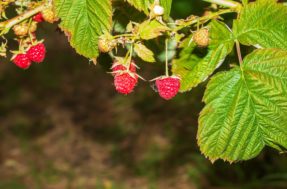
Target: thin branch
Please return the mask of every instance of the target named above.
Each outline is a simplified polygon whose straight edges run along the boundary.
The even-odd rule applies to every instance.
[[[230,0],[203,0],[210,3],[212,3],[217,4],[225,7],[234,8],[241,7],[241,4],[237,2]]]
[[[224,10],[220,10],[217,12],[212,13],[206,16],[201,17],[197,17],[185,22],[186,23],[178,25],[175,29],[174,27],[174,31],[178,31],[186,27],[188,27],[194,24],[203,24],[207,22],[212,19],[217,18],[221,15],[224,14],[237,12],[236,10],[232,9],[222,9]]]
[[[1,31],[0,36],[7,33],[13,26],[34,15],[48,8],[51,4],[49,3],[44,3],[34,9],[30,10],[26,12],[21,15],[17,16],[13,18],[0,23],[0,30],[2,30],[2,33]]]

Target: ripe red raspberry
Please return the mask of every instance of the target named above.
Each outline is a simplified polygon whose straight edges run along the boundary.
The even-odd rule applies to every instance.
[[[28,69],[30,67],[31,63],[30,59],[28,58],[27,54],[18,54],[14,56],[12,60],[14,64],[20,68],[24,69]]]
[[[33,46],[29,48],[28,52],[27,50],[27,55],[31,61],[38,63],[44,62],[43,61],[45,57],[46,51],[46,49],[43,43],[39,43],[39,44]]]
[[[39,23],[44,21],[44,19],[42,13],[39,13],[33,16],[33,20]]]
[[[127,67],[125,65],[117,63],[114,63],[112,67],[113,72],[122,71],[128,70],[127,69]],[[129,71],[135,73],[137,68],[136,69],[136,65],[132,62],[130,65]]]
[[[164,76],[165,77],[161,77],[156,80],[156,86],[158,90],[159,94],[163,99],[168,100],[169,100],[176,96],[180,88],[180,79],[177,77],[173,77],[175,76],[170,77]]]
[[[117,74],[115,75],[114,80],[114,84],[117,91],[122,94],[126,94],[126,95],[132,92],[138,81],[138,76],[137,78],[136,74],[125,72],[127,73]]]

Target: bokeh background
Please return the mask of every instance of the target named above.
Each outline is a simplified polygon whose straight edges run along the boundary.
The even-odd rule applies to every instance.
[[[121,96],[114,91],[112,76],[107,73],[112,60],[106,55],[101,55],[97,66],[77,54],[69,45],[65,36],[58,30],[56,25],[41,24],[37,36],[44,39],[48,51],[45,63],[38,65],[34,65],[28,70],[22,71],[11,63],[1,59],[0,71],[0,189],[195,189],[199,188],[214,189],[236,188],[281,189],[287,189],[287,161],[286,154],[280,154],[275,150],[267,148],[257,157],[253,160],[231,164],[219,160],[213,164],[201,154],[196,143],[197,120],[199,112],[204,105],[201,101],[206,82],[191,92],[179,95],[173,100],[167,102],[159,98],[157,93],[153,90],[151,84],[142,82],[138,86],[133,94],[126,96]],[[191,14],[202,15],[207,5],[200,0],[174,0],[172,18],[184,18]],[[163,73],[163,64],[149,65],[138,61],[141,68],[140,74],[149,79],[157,76]],[[127,22],[129,16],[136,11],[126,5],[124,13],[119,11],[114,13],[125,15],[122,22]],[[235,61],[235,56],[231,55],[226,62],[231,63]],[[246,48],[243,52],[247,52],[251,49]]]

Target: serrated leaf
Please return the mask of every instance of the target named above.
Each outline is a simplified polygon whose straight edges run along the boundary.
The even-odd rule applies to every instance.
[[[137,55],[143,60],[147,62],[155,62],[154,53],[144,45],[140,43],[137,43],[134,45],[134,49]]]
[[[85,56],[89,58],[93,58],[97,57],[99,53],[97,44],[99,36],[107,32],[111,29],[112,9],[111,0],[103,0],[99,1],[91,0],[55,0],[54,2],[56,14],[61,20],[60,28],[68,35],[71,44],[76,50],[80,54]]]
[[[141,38],[141,39],[148,40],[161,36],[163,33],[171,29],[168,28],[168,27],[162,24],[156,20],[147,20],[138,26],[138,31]]]
[[[246,45],[251,45],[255,46],[259,48],[276,48],[287,49],[287,18],[287,7],[279,3],[275,0],[258,0],[255,2],[250,3],[244,7],[241,13],[239,20],[234,22],[234,34],[238,40],[242,43]]]
[[[149,15],[149,10],[150,6],[154,3],[154,0],[127,0],[127,2],[128,2],[132,5],[137,9],[144,12],[147,15]],[[167,19],[168,19],[171,10],[172,0],[160,0],[160,4],[164,9],[165,10],[164,14],[164,18]]]
[[[232,34],[225,24],[214,20],[209,24],[210,32],[210,43],[208,53],[205,57],[201,59],[196,56],[192,54],[194,47],[195,49],[195,45],[193,42],[190,46],[186,45],[180,55],[180,58],[175,60],[172,65],[172,69],[173,73],[181,78],[181,87],[180,91],[183,92],[188,91],[195,87],[200,83],[206,80],[223,62],[228,54],[232,51],[234,43]],[[188,44],[190,40],[186,43]]]
[[[265,49],[255,51],[246,57],[241,68],[235,68],[230,71],[220,73],[213,77],[207,87],[204,98],[206,105],[199,117],[198,143],[203,154],[210,158],[213,161],[221,159],[231,162],[250,159],[258,155],[266,145],[281,150],[287,149],[287,74],[287,52],[279,49]]]

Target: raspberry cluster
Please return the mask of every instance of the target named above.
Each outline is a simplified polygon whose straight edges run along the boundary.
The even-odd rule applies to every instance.
[[[37,42],[35,32],[37,29],[37,23],[39,23],[45,21],[51,23],[52,23],[56,20],[54,12],[53,13],[52,9],[47,9],[33,16],[30,24],[28,21],[21,22],[23,23],[18,24],[13,27],[14,32],[18,39],[19,43],[19,49],[21,49],[17,52],[14,52],[14,56],[12,58],[13,63],[17,66],[22,69],[27,69],[31,66],[32,62],[38,63],[42,63],[45,59],[46,51],[45,45],[41,42]]]
[[[46,53],[46,49],[43,43],[39,43],[35,45],[33,45],[26,51],[27,52],[15,54],[12,59],[13,63],[17,66],[22,69],[28,69],[31,65],[32,62],[39,63],[43,62],[45,58]]]

